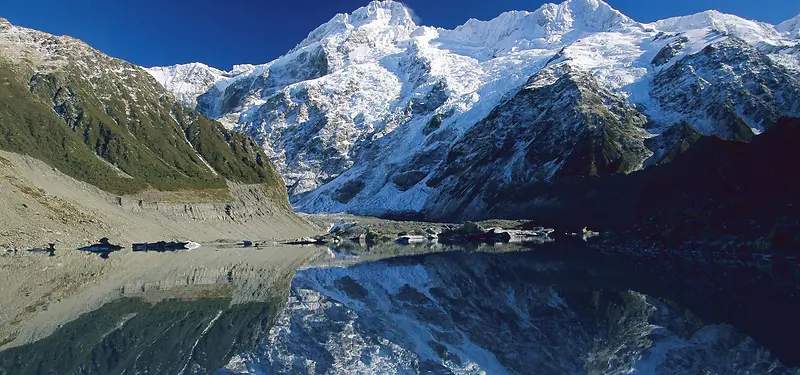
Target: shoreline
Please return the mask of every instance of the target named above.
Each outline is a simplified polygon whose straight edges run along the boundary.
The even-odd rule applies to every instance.
[[[226,201],[210,202],[200,199],[200,203],[192,202],[158,201],[158,195],[146,191],[140,196],[115,196],[86,183],[74,179],[58,171],[39,160],[23,155],[0,151],[0,212],[4,213],[0,219],[0,246],[1,250],[46,247],[48,243],[55,243],[57,249],[73,249],[94,243],[105,236],[113,243],[128,247],[133,243],[179,240],[189,240],[197,242],[256,240],[278,241],[316,235],[324,230],[295,214],[287,203],[274,201],[264,186],[229,183],[230,199]],[[173,192],[161,195],[170,198],[180,194]]]
[[[231,284],[233,303],[267,298],[277,284],[289,280],[297,268],[319,255],[317,249],[279,246],[257,249],[228,249],[222,251],[210,245],[220,242],[262,241],[268,244],[324,233],[324,229],[295,214],[287,202],[276,201],[264,185],[227,184],[230,198],[224,201],[197,199],[197,194],[144,192],[137,196],[115,196],[64,174],[35,158],[4,151],[0,151],[0,255],[0,323],[0,349],[20,345],[45,337],[61,325],[114,299],[133,293],[162,292],[176,287]],[[208,245],[192,251],[169,253],[133,253],[131,243],[188,240]],[[79,247],[93,244],[103,237],[125,248],[104,259],[97,254],[77,251]],[[56,250],[54,256],[26,250],[46,247],[54,242]],[[17,254],[7,253],[7,249],[17,249]]]
[[[296,269],[326,254],[322,249],[309,247],[267,247],[256,249],[220,249],[209,245],[190,251],[155,253],[135,253],[129,249],[113,253],[107,260],[98,255],[74,250],[51,257],[44,254],[30,253],[0,256],[0,272],[5,280],[0,285],[0,299],[8,302],[0,305],[0,350],[27,344],[49,336],[60,326],[102,306],[106,303],[124,297],[143,298],[150,303],[172,298],[185,298],[211,291],[229,296],[233,304],[267,300],[282,290],[281,285],[290,281]]]

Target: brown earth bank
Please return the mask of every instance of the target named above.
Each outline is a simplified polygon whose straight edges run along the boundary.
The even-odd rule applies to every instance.
[[[5,249],[16,248],[20,250],[55,243],[57,249],[70,249],[96,242],[99,238],[108,237],[114,243],[127,246],[135,242],[153,242],[161,240],[188,240],[199,242],[251,239],[278,241],[317,234],[320,228],[294,214],[287,202],[275,201],[265,186],[229,183],[227,191],[223,189],[193,192],[172,192],[164,193],[151,190],[132,196],[116,196],[65,175],[37,159],[0,150],[0,247]]]

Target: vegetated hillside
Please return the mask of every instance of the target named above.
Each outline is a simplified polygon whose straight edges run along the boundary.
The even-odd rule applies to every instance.
[[[570,178],[551,182],[515,185],[490,191],[497,203],[486,209],[484,216],[531,219],[549,224],[577,228],[587,225],[593,229],[608,230],[625,230],[637,227],[667,238],[713,239],[726,235],[752,239],[762,237],[774,231],[784,232],[793,225],[796,233],[800,211],[796,200],[800,195],[800,177],[797,173],[800,157],[796,150],[800,137],[800,119],[781,118],[774,127],[748,143],[698,135],[690,130],[672,136],[679,138],[684,152],[675,156],[671,162],[627,175]],[[428,213],[434,218],[460,219],[458,211],[446,213]],[[796,239],[788,238],[789,243],[775,244],[782,246],[797,246]]]
[[[228,131],[218,123],[190,109],[185,109],[144,70],[127,62],[107,56],[76,39],[56,36],[15,26],[0,18],[0,145],[1,149],[35,156],[71,176],[117,194],[133,193],[148,188],[168,190],[226,189],[226,180],[244,183],[265,183],[275,187],[275,194],[285,198],[284,184],[259,146],[247,136]]]

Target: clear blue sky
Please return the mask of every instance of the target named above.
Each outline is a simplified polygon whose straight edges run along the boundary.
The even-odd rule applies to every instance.
[[[302,40],[312,30],[338,13],[346,13],[366,4],[368,0],[302,0],[284,1],[262,0],[0,0],[0,15],[15,24],[60,35],[65,34],[81,39],[108,54],[143,66],[166,65],[198,61],[227,70],[236,63],[264,63],[280,56]],[[638,21],[645,22],[712,9],[770,23],[777,23],[800,14],[800,0],[607,0],[610,5]],[[423,24],[451,28],[471,18],[490,19],[506,10],[534,10],[546,1],[538,0],[405,0],[406,4],[413,9]]]

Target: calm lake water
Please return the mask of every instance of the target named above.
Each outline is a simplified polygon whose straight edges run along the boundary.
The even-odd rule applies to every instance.
[[[606,255],[582,245],[549,244],[516,251],[498,252],[453,251],[369,261],[341,252],[331,252],[336,258],[299,270],[290,284],[262,302],[233,303],[224,285],[184,298],[162,298],[154,302],[137,298],[120,298],[65,325],[50,336],[33,343],[0,351],[0,374],[297,374],[389,373],[412,374],[616,374],[621,373],[706,374],[800,374],[800,346],[795,341],[800,330],[797,264],[776,263],[768,260],[694,260],[677,257],[650,259],[618,253]]]

